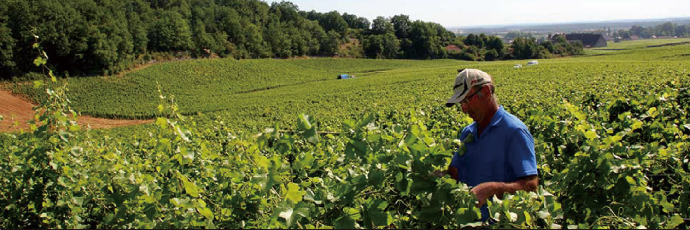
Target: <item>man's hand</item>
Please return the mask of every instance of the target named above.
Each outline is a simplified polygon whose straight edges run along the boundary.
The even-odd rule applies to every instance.
[[[452,179],[458,180],[458,171],[456,168],[449,165],[447,170],[441,171],[443,170],[437,170],[433,172],[429,173],[429,175],[433,175],[439,177],[443,177],[446,175],[450,175]]]
[[[478,201],[477,207],[480,207],[487,203],[487,199],[495,195],[501,195],[504,193],[506,184],[501,182],[486,182],[482,183],[471,189],[470,193],[471,192],[477,197]]]
[[[523,177],[513,182],[508,183],[498,182],[487,182],[479,184],[470,191],[477,197],[478,201],[477,207],[480,207],[487,203],[487,199],[495,195],[499,197],[502,197],[504,193],[509,193],[513,194],[519,190],[532,191],[536,191],[538,186],[538,176],[536,175],[529,176]]]
[[[439,177],[443,177],[447,174],[446,171],[437,170],[435,171],[430,173],[430,175],[433,175]]]

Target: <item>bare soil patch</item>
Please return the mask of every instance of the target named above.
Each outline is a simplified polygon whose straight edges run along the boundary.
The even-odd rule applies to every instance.
[[[0,132],[10,132],[22,130],[26,132],[30,132],[30,124],[26,123],[30,120],[34,119],[35,112],[33,109],[36,105],[26,100],[21,98],[21,96],[14,95],[10,92],[0,88],[0,115],[4,117],[0,124]],[[144,124],[153,122],[153,119],[147,120],[130,120],[110,119],[98,118],[87,116],[79,116],[77,119],[77,123],[84,129],[89,126],[93,129],[111,128],[115,127],[135,125]]]

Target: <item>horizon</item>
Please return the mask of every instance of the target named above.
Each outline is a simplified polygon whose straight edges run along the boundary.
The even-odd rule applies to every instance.
[[[409,16],[410,20],[418,20],[437,23],[447,28],[499,27],[503,26],[590,23],[614,21],[660,20],[672,18],[686,18],[690,17],[686,10],[690,8],[690,1],[676,0],[660,0],[656,1],[644,0],[605,0],[601,1],[591,0],[582,0],[578,1],[568,0],[553,1],[543,0],[524,1],[514,0],[492,0],[478,2],[474,1],[432,0],[423,2],[408,0],[332,0],[328,1],[306,0],[289,0],[302,11],[314,11],[322,13],[337,11],[341,14],[346,13],[367,18],[370,22],[378,16],[389,18],[401,14]],[[553,11],[554,5],[567,6],[567,11],[559,10]],[[269,5],[283,0],[265,0]],[[483,11],[474,9],[492,9]]]
[[[462,29],[466,29],[489,28],[496,28],[516,26],[538,26],[561,25],[584,24],[616,23],[630,23],[641,22],[658,21],[663,22],[671,20],[690,20],[690,16],[686,16],[682,17],[670,17],[658,18],[636,19],[623,19],[605,20],[583,21],[570,21],[558,22],[548,23],[550,22],[542,23],[523,23],[511,24],[489,25],[465,26],[447,27],[445,28]]]

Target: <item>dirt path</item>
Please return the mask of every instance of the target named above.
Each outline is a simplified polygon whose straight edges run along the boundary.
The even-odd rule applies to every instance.
[[[34,118],[35,111],[32,109],[35,105],[3,89],[0,89],[0,115],[4,117],[0,124],[0,132],[9,132],[23,130],[26,132],[30,132],[30,125],[26,122]],[[143,124],[153,122],[153,120],[122,120],[110,119],[96,118],[88,116],[79,116],[77,122],[84,130],[88,125],[93,129],[107,128]],[[18,126],[15,126],[15,121],[18,121]]]

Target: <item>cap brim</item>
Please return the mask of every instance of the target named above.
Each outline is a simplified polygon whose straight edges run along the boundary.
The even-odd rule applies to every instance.
[[[465,94],[462,94],[462,92],[460,92],[455,94],[447,101],[446,105],[447,107],[451,107],[460,102],[466,97],[466,91]],[[467,91],[469,91],[468,89]]]

